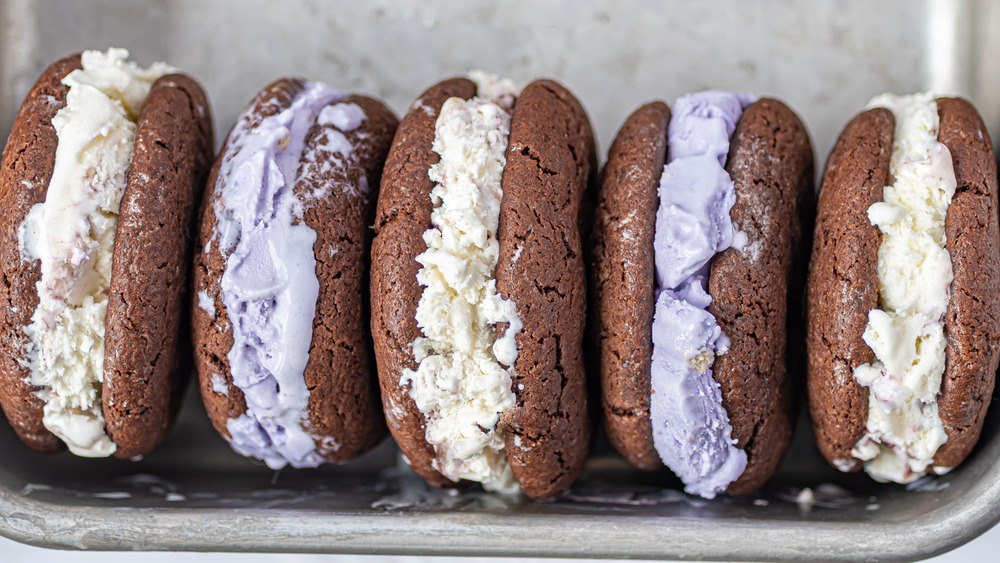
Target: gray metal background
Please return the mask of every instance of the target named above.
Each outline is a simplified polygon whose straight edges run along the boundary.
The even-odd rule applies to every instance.
[[[984,0],[757,2],[603,1],[473,2],[340,1],[105,1],[7,0],[0,5],[0,133],[6,136],[19,103],[41,70],[58,57],[85,48],[128,47],[139,61],[167,60],[203,81],[214,104],[218,144],[253,93],[278,76],[295,74],[382,97],[401,114],[420,90],[446,76],[480,67],[525,82],[540,75],[555,76],[574,90],[592,115],[602,152],[625,116],[642,102],[705,88],[741,89],[784,98],[803,118],[812,133],[821,166],[840,128],[874,93],[925,90],[964,95],[976,102],[996,140],[1000,127],[1000,4]],[[600,440],[584,476],[565,500],[537,503],[467,491],[452,493],[429,490],[398,462],[391,441],[356,462],[312,470],[273,472],[238,457],[213,433],[193,392],[176,429],[162,448],[138,463],[36,455],[18,442],[6,423],[0,423],[0,534],[35,545],[83,549],[207,550],[739,559],[909,560],[939,553],[971,539],[1000,519],[1000,413],[991,412],[981,444],[962,468],[909,490],[831,471],[817,455],[807,426],[800,424],[792,451],[762,494],[740,499],[695,500],[672,491],[679,485],[667,475],[634,473]],[[815,490],[815,503],[795,502],[803,486]]]

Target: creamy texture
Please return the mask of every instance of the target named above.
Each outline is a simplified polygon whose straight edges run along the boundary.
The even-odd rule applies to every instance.
[[[172,69],[160,62],[145,70],[126,60],[129,53],[123,49],[110,49],[106,52],[87,51],[82,54],[82,68],[71,72],[61,80],[68,89],[65,106],[51,119],[58,138],[52,176],[44,202],[33,205],[18,231],[21,256],[26,261],[40,260],[40,278],[36,285],[39,302],[25,331],[28,338],[25,363],[31,370],[30,383],[38,387],[38,397],[44,401],[43,425],[66,443],[72,453],[87,457],[106,457],[117,449],[105,431],[101,395],[103,377],[105,324],[114,240],[121,199],[124,193],[138,115],[153,82]]]
[[[329,187],[300,199],[292,192],[299,175],[325,171],[312,150],[305,151],[306,136],[315,122],[348,131],[358,128],[365,116],[355,104],[330,105],[346,95],[322,83],[308,83],[287,108],[250,128],[247,114],[240,117],[229,137],[226,156],[219,171],[220,184],[214,210],[216,222],[213,238],[228,257],[221,282],[222,296],[232,328],[234,343],[228,355],[233,382],[245,395],[247,412],[226,422],[234,450],[265,461],[271,468],[316,466],[323,462],[323,440],[309,432],[307,413],[309,392],[303,375],[308,361],[319,286],[313,247],[318,235],[301,220],[308,202],[325,195]],[[352,148],[342,133],[327,128],[325,149],[337,151],[346,159]]]
[[[756,99],[747,94],[710,91],[684,96],[676,102],[668,131],[668,161],[661,177],[654,240],[654,250],[657,292],[652,329],[651,398],[650,409],[654,444],[662,461],[683,480],[687,492],[711,499],[741,475],[747,464],[746,452],[735,447],[728,415],[723,407],[720,386],[712,376],[711,367],[716,356],[728,352],[729,342],[713,315],[706,310],[713,298],[706,292],[711,260],[716,254],[732,246],[744,246],[746,237],[734,228],[729,213],[736,199],[733,181],[724,168],[732,135],[744,108]]]
[[[877,257],[879,308],[871,310],[863,338],[875,354],[876,361],[856,367],[853,374],[858,383],[869,389],[869,411],[865,434],[850,453],[865,463],[866,472],[879,481],[911,482],[927,471],[943,472],[949,468],[930,467],[936,451],[947,439],[937,408],[937,396],[944,371],[946,343],[943,318],[947,308],[953,276],[950,256],[945,247],[945,217],[957,185],[948,148],[937,141],[939,121],[935,97],[928,93],[909,96],[882,95],[870,100],[868,107],[886,107],[894,113],[896,122],[890,165],[891,184],[884,187],[883,200],[869,207],[868,218],[883,234]]]
[[[214,302],[211,298],[206,291],[203,290],[198,292],[197,296],[198,302],[199,307],[213,317],[215,316],[215,307]]]
[[[449,479],[480,481],[489,490],[511,490],[517,487],[505,455],[503,432],[496,427],[501,413],[515,404],[510,380],[517,353],[515,337],[522,325],[514,303],[501,298],[496,291],[495,271],[499,252],[497,233],[502,193],[501,183],[510,124],[510,112],[516,92],[512,84],[481,73],[473,76],[484,96],[466,100],[451,97],[443,105],[435,125],[434,150],[441,160],[429,169],[429,176],[436,184],[431,193],[433,227],[422,235],[428,249],[419,255],[418,282],[424,287],[415,316],[422,333],[412,344],[417,370],[405,370],[400,379],[427,420],[425,438],[435,449],[434,467]],[[508,324],[503,337],[496,339],[497,325]]]

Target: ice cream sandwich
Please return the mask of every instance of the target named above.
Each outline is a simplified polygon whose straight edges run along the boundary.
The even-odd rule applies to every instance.
[[[744,494],[756,490],[773,474],[789,443],[792,427],[792,379],[796,372],[794,348],[801,323],[801,292],[813,203],[813,152],[807,131],[798,117],[781,101],[738,93],[710,91],[679,97],[672,112],[665,103],[655,101],[638,108],[620,128],[602,173],[591,246],[591,348],[600,377],[603,420],[611,443],[634,466],[651,471],[665,465],[681,478],[687,492],[712,499],[717,493]]]
[[[1000,252],[998,248],[997,171],[989,134],[976,109],[967,100],[919,94],[908,96],[880,95],[846,125],[830,156],[822,181],[808,288],[808,389],[813,427],[821,454],[842,472],[863,469],[876,480],[906,483],[930,473],[943,474],[963,461],[977,441],[992,394],[1000,350]]]
[[[391,110],[373,98],[345,93],[322,83],[285,78],[266,86],[240,115],[214,165],[206,189],[196,241],[192,331],[201,396],[213,425],[238,453],[264,461],[270,468],[316,466],[326,461],[346,461],[375,446],[385,435],[367,325],[370,229],[383,163],[398,122]]]
[[[78,456],[131,458],[147,453],[164,440],[178,409],[180,394],[189,375],[190,351],[185,319],[191,254],[191,234],[197,205],[212,158],[213,138],[210,108],[204,92],[195,81],[160,62],[144,69],[129,61],[123,48],[87,52],[62,59],[45,70],[21,106],[5,149],[0,174],[0,205],[4,210],[0,259],[4,282],[0,287],[0,404],[21,440],[36,450],[54,453],[65,446]]]
[[[584,196],[595,175],[595,145],[587,114],[569,91],[552,80],[537,80],[518,90],[511,82],[478,72],[467,78],[452,78],[429,88],[414,102],[401,123],[386,163],[376,216],[372,260],[372,328],[386,420],[411,469],[433,485],[443,487],[466,481],[480,482],[489,491],[521,491],[536,499],[556,497],[567,489],[581,471],[590,442],[583,349],[586,297],[581,227]]]

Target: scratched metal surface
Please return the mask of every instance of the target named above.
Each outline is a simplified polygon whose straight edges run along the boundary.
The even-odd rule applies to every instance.
[[[214,1],[185,0],[136,3],[121,0],[78,2],[7,0],[0,3],[0,131],[5,136],[20,102],[41,70],[58,57],[85,48],[128,47],[139,61],[167,60],[203,81],[214,103],[218,144],[252,94],[274,78],[294,74],[382,97],[401,114],[420,90],[446,76],[480,67],[525,82],[541,74],[558,78],[575,91],[589,111],[603,152],[626,115],[644,101],[711,87],[746,90],[783,98],[805,119],[822,165],[840,128],[874,93],[925,90],[965,95],[977,104],[995,137],[1000,130],[1000,66],[989,64],[1000,49],[1000,6],[988,1],[826,0],[806,3],[781,0],[753,3],[731,0],[695,3],[654,1],[432,2]],[[599,439],[584,476],[565,499],[542,504],[466,490],[451,493],[429,490],[401,464],[391,440],[359,460],[342,465],[275,473],[233,454],[210,427],[197,397],[190,395],[179,424],[163,447],[139,462],[36,455],[20,444],[7,424],[0,421],[0,535],[35,545],[74,549],[272,551],[410,554],[738,559],[908,560],[937,554],[972,539],[1000,519],[1000,413],[991,413],[980,446],[960,469],[908,488],[873,483],[863,476],[843,476],[825,466],[815,451],[809,429],[801,423],[792,449],[772,482],[755,497],[706,501],[684,496],[672,476],[632,471]]]

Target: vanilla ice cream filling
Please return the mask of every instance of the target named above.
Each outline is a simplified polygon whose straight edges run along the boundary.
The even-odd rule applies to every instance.
[[[87,51],[82,54],[82,68],[69,73],[61,82],[68,87],[65,106],[51,119],[58,138],[53,170],[45,201],[32,206],[18,231],[22,260],[40,262],[40,278],[36,285],[39,301],[25,332],[28,337],[24,362],[30,370],[30,383],[38,388],[37,395],[44,402],[43,425],[66,443],[74,454],[87,457],[106,457],[117,449],[106,433],[101,398],[103,375],[105,323],[115,235],[120,204],[125,188],[138,114],[154,81],[172,69],[160,62],[145,70],[126,60],[129,53],[123,49],[111,49],[106,52]]]
[[[489,490],[514,490],[517,486],[506,457],[503,432],[497,425],[501,414],[516,403],[510,384],[517,353],[515,338],[522,325],[514,303],[497,295],[495,273],[499,252],[497,233],[502,193],[501,184],[510,125],[510,114],[516,90],[513,84],[485,74],[474,74],[481,97],[471,99],[449,98],[443,105],[435,125],[434,150],[441,160],[429,169],[429,178],[436,183],[431,192],[433,226],[422,235],[428,249],[415,258],[421,265],[416,278],[423,288],[415,316],[422,335],[411,344],[418,369],[403,371],[400,384],[410,386],[409,393],[426,419],[425,439],[435,450],[434,468],[450,479],[479,481]],[[502,338],[496,338],[497,324],[507,326]]]
[[[927,93],[908,96],[881,95],[871,100],[869,107],[886,107],[894,113],[896,122],[890,165],[891,184],[884,187],[882,202],[874,203],[868,210],[869,219],[883,234],[877,257],[879,308],[871,310],[863,338],[875,354],[875,362],[855,367],[854,379],[869,390],[869,409],[865,432],[850,454],[865,462],[865,470],[878,481],[911,482],[929,470],[942,473],[951,468],[932,466],[933,455],[948,438],[938,413],[937,397],[945,367],[946,342],[943,319],[948,305],[953,272],[946,245],[945,218],[957,185],[949,150],[937,140],[939,121],[935,97]]]

